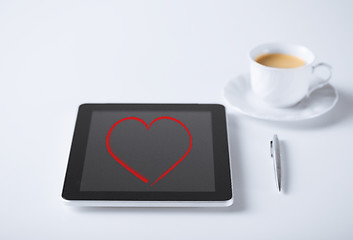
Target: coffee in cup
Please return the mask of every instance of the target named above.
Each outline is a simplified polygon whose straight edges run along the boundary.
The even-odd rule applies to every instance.
[[[277,68],[293,68],[300,67],[305,65],[305,61],[295,56],[290,55],[281,53],[264,53],[266,54],[262,54],[255,58],[255,61],[265,66]]]
[[[296,104],[315,90],[324,86],[328,83],[331,77],[331,69],[330,65],[323,63],[313,64],[315,57],[313,53],[308,48],[298,45],[293,44],[271,43],[261,45],[250,51],[250,82],[253,93],[264,102],[275,107],[288,107]],[[315,75],[315,70],[320,67],[324,67],[328,69],[329,75],[324,79]]]

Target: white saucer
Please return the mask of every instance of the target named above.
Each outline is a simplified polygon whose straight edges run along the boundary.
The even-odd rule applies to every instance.
[[[269,106],[257,99],[250,89],[249,79],[249,75],[244,74],[238,76],[227,83],[224,89],[224,98],[230,107],[245,115],[260,119],[282,121],[294,121],[315,118],[329,111],[334,107],[338,100],[338,92],[333,86],[329,84],[324,87],[314,91],[311,95],[292,107],[284,108],[276,108]]]

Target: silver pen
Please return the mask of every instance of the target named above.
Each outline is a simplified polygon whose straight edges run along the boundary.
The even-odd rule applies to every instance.
[[[279,192],[281,191],[281,166],[280,147],[279,140],[277,136],[278,135],[274,135],[272,142],[271,140],[270,142],[271,156],[273,159],[274,168],[276,184]]]

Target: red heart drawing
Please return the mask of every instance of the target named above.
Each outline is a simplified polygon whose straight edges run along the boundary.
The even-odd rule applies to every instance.
[[[112,126],[108,132],[106,139],[106,144],[108,151],[113,158],[125,168],[141,180],[146,183],[148,182],[148,179],[139,173],[128,165],[118,157],[114,154],[109,144],[110,136],[114,128],[120,123],[127,120],[135,120],[141,122],[145,126],[147,130],[149,130],[152,124],[160,120],[164,119],[168,119],[176,122],[183,126],[184,128],[187,132],[189,136],[190,142],[188,149],[182,157],[176,162],[167,170],[154,181],[150,186],[152,186],[164,177],[178,165],[189,153],[191,149],[192,145],[192,138],[190,132],[186,126],[180,121],[177,119],[170,117],[166,116],[162,116],[155,119],[149,125],[143,120],[139,118],[135,117],[129,117],[122,119],[118,121]]]

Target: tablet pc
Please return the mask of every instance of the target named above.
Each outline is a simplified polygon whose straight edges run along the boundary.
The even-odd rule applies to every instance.
[[[63,189],[62,198],[71,205],[88,206],[195,206],[229,206],[233,203],[225,107],[218,104],[84,104],[79,107]]]

